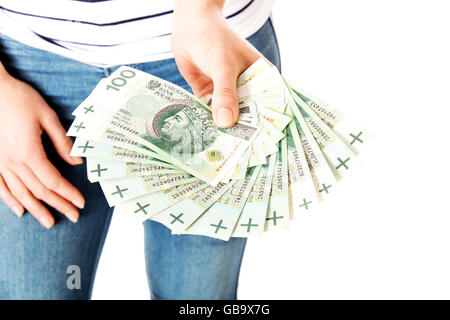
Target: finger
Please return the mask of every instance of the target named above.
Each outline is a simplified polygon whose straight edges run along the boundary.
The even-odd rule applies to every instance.
[[[19,217],[23,215],[24,209],[22,205],[20,203],[11,193],[9,189],[4,180],[2,175],[0,175],[0,197],[11,210]]]
[[[236,85],[238,73],[236,71],[218,68],[212,76],[214,87],[212,99],[212,110],[215,123],[220,127],[229,127],[235,124],[238,119],[239,113],[237,98]]]
[[[54,224],[54,219],[48,210],[39,200],[37,200],[25,186],[23,182],[19,179],[15,173],[8,169],[3,171],[3,176],[7,184],[9,189],[16,199],[20,199],[25,208],[47,229],[51,228]]]
[[[200,98],[213,91],[213,84],[211,78],[204,73],[188,59],[182,57],[178,57],[175,59],[180,73],[192,89],[193,92],[196,97]]]
[[[74,204],[77,207],[81,209],[84,208],[85,202],[84,198],[78,189],[73,186],[68,180],[64,178],[52,163],[48,159],[42,147],[41,149],[37,150],[33,158],[27,163],[28,167],[32,170],[38,179],[48,188]]]
[[[31,169],[24,164],[17,167],[15,172],[24,183],[34,196],[36,198],[43,201],[63,214],[71,221],[75,223],[78,222],[79,214],[75,206],[60,196],[56,193],[46,187],[36,176]]]
[[[83,163],[83,159],[80,157],[71,157],[70,154],[73,145],[73,141],[70,137],[66,136],[66,132],[55,112],[50,110],[42,115],[41,121],[41,125],[43,129],[47,134],[55,147],[56,150],[60,157],[68,163],[72,165],[78,165]]]

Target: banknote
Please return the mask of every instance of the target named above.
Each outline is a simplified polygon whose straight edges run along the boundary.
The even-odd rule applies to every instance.
[[[310,209],[318,203],[318,196],[316,190],[303,149],[300,137],[295,122],[292,121],[288,126],[287,135],[288,170],[289,184],[289,193],[290,197],[289,201],[290,205],[290,214],[294,215]]]
[[[284,136],[282,132],[283,128],[279,129],[272,124],[268,119],[269,118],[262,116],[264,115],[258,111],[260,110],[253,101],[240,101],[240,109],[243,113],[243,115],[250,115],[254,116],[258,121],[258,125],[263,128],[256,139],[259,139],[262,144],[264,151],[266,157],[278,151],[277,144]],[[254,158],[253,158],[251,162],[253,167],[254,165],[263,164]],[[259,145],[254,142],[255,146],[258,147]],[[278,114],[272,110],[271,112]]]
[[[291,112],[295,114],[294,119],[297,130],[303,147],[303,151],[306,156],[311,174],[317,193],[319,200],[322,201],[326,195],[330,193],[337,181],[334,175],[311,132],[310,132],[307,124],[297,106],[293,98],[289,99],[289,107]]]
[[[234,170],[233,174],[231,178],[235,180],[245,179],[246,174],[248,166],[250,155],[250,151],[252,150],[247,150],[245,154],[243,155],[242,159],[238,164]]]
[[[277,154],[272,154],[269,159],[268,164],[262,166],[242,211],[232,234],[232,237],[240,237],[261,236],[264,231],[271,188],[272,186],[272,182],[277,156]]]
[[[292,119],[292,118],[285,114],[277,112],[269,108],[262,106],[264,107],[258,108],[258,110],[260,115],[280,131],[284,130],[288,124],[289,124]]]
[[[254,141],[250,148],[250,156],[249,160],[248,165],[249,168],[254,167],[260,165],[266,164],[266,156],[262,139],[258,137],[254,140]]]
[[[336,134],[332,129],[325,124],[309,106],[292,91],[291,91],[298,110],[300,111],[301,115],[307,123],[309,129],[314,137],[335,175],[338,180],[349,174],[351,168],[355,167],[360,165],[360,161],[350,149]]]
[[[169,160],[151,150],[147,147],[143,146],[137,139],[131,138],[126,136],[122,133],[109,129],[102,125],[98,125],[90,120],[89,123],[75,119],[72,125],[69,129],[67,133],[68,136],[72,136],[84,141],[96,141],[108,145],[128,150],[147,155],[149,160],[162,163],[163,162],[168,162]],[[86,156],[88,150],[92,149],[90,142],[86,145],[78,145],[71,150],[74,154],[82,152],[82,156]],[[77,132],[79,126],[82,127],[84,132]],[[93,133],[91,134],[83,129],[88,129]],[[73,150],[76,148],[80,150]],[[103,131],[97,131],[98,129]]]
[[[136,177],[128,177],[106,180],[99,182],[107,201],[110,206],[114,206],[120,203],[148,193],[150,193],[170,188],[175,186],[197,181],[198,179],[186,173],[181,174],[165,174]]]
[[[111,115],[103,113],[99,113],[99,118],[92,117],[87,119],[81,119],[77,117],[67,132],[68,136],[84,138],[84,139],[95,140],[107,144],[139,152],[145,153],[152,157],[156,161],[168,161],[169,158],[159,154],[142,143],[147,143],[140,138],[140,137],[127,134],[126,129],[124,129],[122,123],[129,123],[132,121],[131,117],[124,115]]]
[[[205,182],[198,180],[193,182],[180,185],[167,189],[143,195],[121,203],[116,206],[117,210],[122,213],[129,215],[141,222],[146,220],[179,202],[189,197],[208,186]]]
[[[88,179],[90,182],[94,182],[130,176],[140,176],[175,173],[185,173],[181,170],[176,170],[152,164],[142,163],[125,162],[105,160],[106,159],[92,157],[88,157],[86,162]]]
[[[261,167],[261,165],[248,169],[247,175],[245,179],[236,181],[230,189],[215,203],[203,214],[199,218],[195,223],[188,228],[184,233],[191,234],[205,235],[223,240],[228,240],[233,232],[234,228],[247,199],[255,182]]]
[[[177,234],[181,233],[191,225],[229,189],[235,184],[235,181],[231,181],[227,183],[219,183],[215,186],[209,185],[206,188],[199,191],[155,215],[150,219],[161,223],[173,231],[172,233]]]
[[[248,83],[243,86],[237,88],[237,92],[240,100],[250,100],[257,101],[258,107],[263,107],[279,113],[284,113],[287,105],[286,97],[288,96],[288,89],[284,84],[284,80],[276,68],[277,67],[272,67],[271,69],[265,72],[264,79],[253,83]]]
[[[299,96],[310,108],[314,110],[319,117],[340,137],[355,154],[358,154],[369,141],[373,139],[374,134],[343,113],[336,109],[331,107],[323,101],[295,85],[290,82],[288,82],[293,92]]]
[[[247,97],[243,99],[239,99],[240,115],[244,117],[250,115],[257,115],[266,119],[281,131],[284,129],[291,120],[290,117],[280,112],[275,111],[270,107],[273,107],[273,101],[257,98]],[[286,103],[285,99],[283,99],[283,108],[285,107]]]
[[[283,132],[281,128],[281,130],[274,126],[270,121],[263,117],[260,118],[261,124],[265,129],[267,133],[271,139],[272,143],[278,145],[278,142],[286,136]]]
[[[259,237],[266,231],[288,229],[295,215],[308,213],[336,189],[338,180],[350,173],[360,163],[357,155],[373,136],[370,132],[336,109],[283,78],[277,69],[264,58],[260,58],[239,76],[236,87],[239,106],[239,118],[236,125],[226,129],[215,127],[211,117],[212,95],[207,95],[199,99],[180,87],[159,78],[126,66],[120,67],[108,77],[100,81],[91,93],[73,112],[75,118],[66,135],[76,137],[71,153],[72,156],[86,157],[87,176],[90,182],[99,182],[108,204],[139,222],[149,219],[168,227],[174,236],[185,234],[202,235],[227,241],[232,237]]]
[[[234,168],[241,157],[259,133],[260,128],[241,124],[237,124],[229,128],[224,129],[216,127],[213,123],[210,110],[188,92],[166,81],[145,73],[146,81],[136,84],[129,79],[120,87],[114,87],[113,80],[120,79],[123,72],[138,74],[143,72],[126,67],[121,67],[112,74],[112,81],[105,88],[113,87],[112,91],[117,90],[122,90],[123,94],[115,103],[120,106],[111,108],[116,112],[112,114],[102,113],[89,115],[94,119],[91,123],[88,118],[82,118],[86,123],[84,131],[88,135],[104,136],[105,129],[114,130],[136,141],[159,155],[162,160],[169,159],[171,163],[212,185],[217,184],[228,172]],[[69,130],[69,134],[74,134],[75,121],[73,126]],[[140,116],[142,110],[145,105],[145,116]]]
[[[107,160],[124,162],[143,163],[151,165],[155,165],[173,169],[180,170],[178,167],[163,161],[154,158],[144,150],[140,151],[136,151],[125,148],[115,146],[86,138],[77,137],[74,142],[70,155],[72,156],[101,158]]]
[[[267,71],[271,70],[272,65],[263,57],[262,57],[257,60],[238,77],[237,82],[237,86],[238,88],[243,86],[247,84],[248,83],[253,83],[259,79],[260,79],[262,75],[266,74]]]
[[[289,189],[288,170],[287,143],[287,139],[283,139],[279,144],[279,151],[276,156],[276,160],[270,194],[268,207],[264,229],[266,231],[287,229],[289,227],[290,217],[289,196],[288,187]]]

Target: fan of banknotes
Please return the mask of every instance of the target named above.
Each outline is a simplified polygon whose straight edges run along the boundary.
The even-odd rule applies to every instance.
[[[73,113],[76,117],[67,134],[76,137],[71,155],[86,157],[88,178],[92,183],[99,182],[109,205],[119,207],[121,212],[131,215],[140,221],[150,219],[164,224],[175,234],[196,234],[227,240],[231,237],[243,237],[260,236],[265,231],[288,228],[295,215],[311,209],[336,189],[337,181],[351,172],[359,163],[357,156],[361,149],[371,138],[372,134],[335,109],[283,78],[276,68],[261,58],[239,76],[237,88],[240,111],[239,120],[234,126],[225,129],[215,126],[212,120],[210,96],[201,101],[182,88],[152,75],[129,67],[120,67],[107,78],[101,80],[92,92]]]

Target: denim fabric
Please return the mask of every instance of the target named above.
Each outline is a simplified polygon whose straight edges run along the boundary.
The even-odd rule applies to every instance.
[[[79,222],[74,224],[50,208],[55,217],[56,225],[49,230],[44,228],[28,213],[19,218],[0,200],[0,299],[90,299],[96,270],[113,211],[108,207],[99,185],[87,182],[85,165],[69,166],[58,157],[48,138],[43,136],[44,144],[49,158],[67,179],[78,188],[86,198],[86,208],[81,210]],[[236,299],[239,271],[246,242],[245,238],[233,238],[227,242],[202,236],[190,235],[173,236],[165,226],[152,221],[145,221],[144,226],[147,273],[152,299]],[[99,80],[114,71],[118,67],[106,69],[95,67],[27,46],[4,36],[0,35],[0,59],[10,74],[30,84],[39,91],[56,112],[67,129],[73,119],[72,112],[89,94]],[[278,47],[272,24],[269,19],[262,28],[248,39],[256,48],[279,68],[280,62]],[[189,86],[181,76],[173,59],[139,64],[131,66],[165,79],[189,90]],[[67,268],[72,265],[80,266],[81,275],[81,289],[68,289],[67,284]]]

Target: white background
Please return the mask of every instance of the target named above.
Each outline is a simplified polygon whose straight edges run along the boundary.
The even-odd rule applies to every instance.
[[[296,216],[288,232],[268,234],[262,239],[249,239],[242,267],[238,297],[245,299],[370,299],[450,298],[450,222],[448,201],[450,197],[449,148],[450,34],[449,1],[379,0],[374,1],[342,0],[279,1],[274,6],[274,19],[282,55],[283,74],[335,107],[357,119],[377,134],[376,138],[362,156],[363,166],[341,182],[329,199],[308,215]],[[142,227],[126,216],[115,214],[99,266],[93,295],[93,299],[149,299],[144,263]]]

